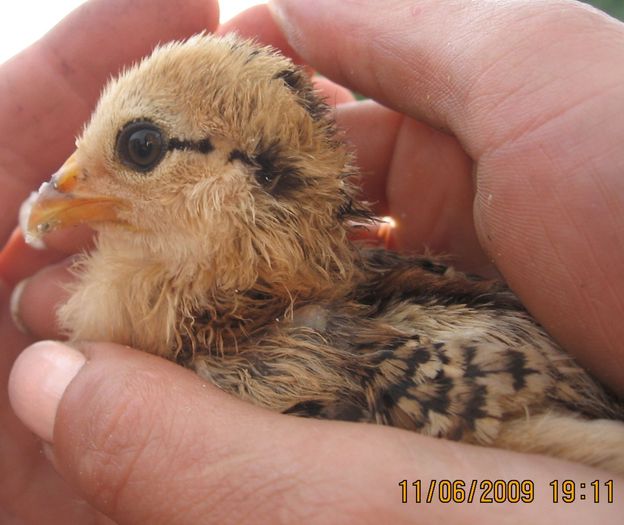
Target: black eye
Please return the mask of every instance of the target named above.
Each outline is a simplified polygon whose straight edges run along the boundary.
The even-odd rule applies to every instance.
[[[117,139],[116,147],[117,153],[121,161],[126,165],[137,171],[145,172],[153,169],[160,161],[166,152],[166,142],[160,129],[152,123],[144,121],[136,121],[127,124],[121,131]]]

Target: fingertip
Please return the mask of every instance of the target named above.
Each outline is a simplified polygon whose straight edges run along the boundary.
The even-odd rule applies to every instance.
[[[20,282],[15,286],[11,299],[11,314],[15,325],[24,333],[33,335],[39,338],[58,338],[62,335],[57,322],[57,311],[59,306],[65,302],[69,294],[67,286],[74,278],[70,270],[73,260],[67,259],[60,263],[46,267],[30,277]]]
[[[289,57],[297,64],[303,64],[303,60],[298,54],[290,45],[275,20],[266,4],[261,4],[252,7],[244,11],[233,18],[223,23],[217,30],[217,34],[224,34],[230,32],[235,32],[243,37],[254,39],[263,44],[269,45],[278,49],[285,55]]]
[[[15,413],[26,426],[44,441],[52,442],[57,410],[61,399],[68,385],[78,373],[86,361],[85,356],[78,351],[68,346],[52,341],[41,341],[26,348],[18,357],[13,366],[9,379],[8,388],[10,403]]]
[[[52,247],[41,250],[33,248],[25,242],[22,232],[19,228],[15,228],[6,244],[0,252],[0,278],[5,281],[8,285],[13,285],[28,277],[47,265],[54,264],[66,257],[66,254],[59,251]]]
[[[63,74],[79,94],[86,95],[87,89],[90,101],[99,95],[102,87],[101,82],[127,65],[151,52],[156,45],[170,40],[185,38],[204,30],[213,31],[218,27],[219,17],[218,0],[181,0],[173,2],[169,0],[94,0],[80,5],[64,19],[33,48],[39,53],[46,53],[54,59],[59,59]],[[88,51],[98,49],[102,40],[107,42],[106,52],[89,53]],[[90,86],[81,94],[83,80]],[[93,79],[102,79],[97,83],[93,83]],[[56,50],[51,55],[48,50]]]
[[[120,345],[109,343],[81,343],[80,347],[88,359],[89,364],[70,386],[58,408],[54,437],[55,464],[66,480],[96,508],[117,521],[126,522],[130,514],[136,523],[197,523],[211,509],[224,477],[222,461],[227,461],[230,468],[234,468],[230,452],[238,435],[243,403],[233,400],[223,392],[204,383],[193,373],[164,359]],[[240,473],[250,456],[248,451],[240,453]],[[223,513],[214,511],[210,514],[215,524],[222,521]],[[199,498],[193,497],[199,490],[203,495]]]
[[[329,106],[335,106],[352,102],[356,100],[356,98],[350,90],[324,77],[318,76],[313,76],[312,81],[315,87],[322,95]]]
[[[25,286],[27,285],[28,279],[26,279],[19,282],[14,288],[10,297],[10,312],[13,323],[19,331],[26,335],[31,335],[27,327],[21,317],[21,300]]]

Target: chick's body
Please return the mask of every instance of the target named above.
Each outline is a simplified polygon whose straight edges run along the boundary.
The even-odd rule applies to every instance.
[[[174,359],[225,390],[258,405],[301,416],[372,422],[396,426],[435,436],[557,456],[624,472],[622,408],[531,319],[514,295],[501,284],[465,276],[436,261],[355,246],[347,238],[351,219],[367,220],[368,209],[355,198],[352,158],[304,74],[276,52],[232,37],[197,36],[185,42],[166,45],[108,86],[70,161],[43,192],[33,211],[32,229],[46,230],[79,222],[96,223],[99,234],[96,248],[77,263],[78,281],[58,317],[71,338],[112,340]],[[77,215],[70,202],[89,203]]]

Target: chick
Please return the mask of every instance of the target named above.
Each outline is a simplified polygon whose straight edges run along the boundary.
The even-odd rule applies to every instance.
[[[356,198],[357,171],[351,154],[305,74],[275,50],[233,37],[198,36],[163,46],[107,86],[74,154],[40,191],[28,222],[31,236],[85,222],[98,230],[97,246],[76,263],[77,282],[68,301],[59,311],[60,324],[72,340],[106,340],[131,345],[181,363],[226,391],[255,404],[288,414],[390,425],[438,437],[560,457],[624,473],[622,406],[556,345],[503,284],[460,274],[439,261],[353,245],[348,239],[351,221],[370,221],[370,209]]]

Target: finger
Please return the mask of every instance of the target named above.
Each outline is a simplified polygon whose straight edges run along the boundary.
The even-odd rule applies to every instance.
[[[624,285],[619,269],[624,266],[624,230],[622,226],[624,186],[620,168],[624,163],[624,120],[613,117],[624,112],[624,70],[619,66],[624,48],[624,25],[580,3],[557,0],[541,2],[437,2],[433,0],[380,2],[349,2],[273,0],[276,16],[294,48],[324,75],[407,114],[451,131],[476,163],[475,223],[481,243],[511,286],[541,323],[588,368],[618,391],[624,392],[624,353],[620,350],[623,337]]]
[[[289,44],[283,33],[277,25],[266,4],[261,4],[249,8],[230,20],[219,26],[216,34],[223,34],[234,32],[244,37],[253,39],[261,43],[273,46],[289,57],[297,64],[303,64],[304,62]],[[328,103],[334,106],[338,104],[353,101],[354,97],[351,91],[323,77],[314,77],[313,82],[326,98]]]
[[[1,523],[65,524],[72,523],[95,523],[99,525],[112,524],[110,520],[85,503],[54,469],[42,452],[41,441],[19,420],[10,406],[6,386],[0,394],[0,478],[5,481],[0,484],[0,517],[4,513],[11,518],[4,521],[0,518]],[[2,337],[2,348],[0,352],[0,384],[8,385],[10,371],[18,352],[34,341],[32,336],[19,332],[13,322],[9,306],[10,289],[0,281],[0,333]]]
[[[0,523],[40,524],[97,523],[103,525],[110,522],[98,513],[97,520],[94,510],[78,497],[75,491],[67,485],[44,457],[40,440],[27,429],[14,413],[9,404],[6,387],[8,383],[9,373],[18,351],[34,341],[31,337],[20,333],[13,325],[8,306],[10,290],[0,283],[0,334],[2,334],[2,349],[0,353],[0,382],[3,386],[0,398],[0,477],[3,481],[0,485]],[[2,520],[3,512],[8,516],[6,520]]]
[[[0,254],[0,278],[10,285],[14,285],[32,275],[46,266],[60,262],[69,255],[92,249],[94,241],[94,232],[87,225],[81,225],[70,229],[56,231],[46,235],[44,242],[44,249],[34,248],[26,243],[21,230],[15,229]]]
[[[353,221],[350,224],[349,239],[359,245],[368,247],[392,249],[396,249],[396,242],[394,234],[395,221],[390,217],[376,217],[372,223],[364,223]]]
[[[490,263],[479,244],[474,227],[472,210],[474,193],[471,175],[472,161],[458,146],[456,139],[414,119],[404,118],[396,137],[390,168],[386,177],[386,196],[390,212],[396,221],[396,238],[403,248],[420,251],[427,247],[435,253],[452,254],[460,259],[464,266],[474,270]]]
[[[438,254],[453,254],[456,267],[483,275],[491,275],[490,260],[482,249],[476,235],[472,216],[474,192],[471,174],[473,164],[455,138],[408,117],[400,115],[372,101],[362,101],[337,107],[337,122],[355,148],[361,169],[365,198],[371,200],[377,213],[391,216],[397,221],[393,233],[398,248],[418,252],[429,250]]]
[[[12,313],[17,326],[23,331],[39,339],[60,339],[63,335],[59,327],[57,315],[58,308],[69,298],[68,285],[76,279],[71,273],[72,259],[65,259],[64,261],[44,268],[25,280],[18,284],[13,293],[12,300]]]
[[[354,147],[357,154],[357,163],[362,172],[362,185],[364,198],[372,203],[376,212],[382,215],[389,214],[386,191],[386,178],[391,166],[397,136],[404,118],[398,113],[390,110],[370,100],[365,100],[342,105],[336,111],[336,119],[339,128],[345,131],[348,140]]]
[[[346,104],[354,101],[355,97],[351,91],[339,85],[324,77],[315,76],[311,79],[316,90],[318,90],[321,96],[329,106],[334,107],[340,104]]]
[[[31,344],[34,340],[31,336],[21,333],[16,327],[12,319],[10,308],[10,300],[12,289],[0,280],[0,332],[3,338],[2,350],[0,352],[0,382],[6,384],[9,374],[10,369],[19,350],[25,346]]]
[[[601,48],[592,50],[590,55],[580,52],[574,56],[560,46],[550,46],[549,55],[535,53],[552,39],[565,40],[585,51],[585,41],[577,32],[583,28],[595,35],[603,30],[610,36],[622,36],[622,24],[589,7],[565,0],[550,0],[536,4],[530,1],[519,1],[512,7],[481,0],[467,5],[461,2],[443,3],[433,0],[377,2],[370,0],[354,3],[325,0],[312,3],[293,0],[270,0],[269,5],[271,12],[293,48],[311,65],[336,82],[377,100],[398,111],[426,121],[434,126],[452,130],[474,158],[526,125],[545,117],[543,104],[518,109],[509,97],[518,87],[527,85],[527,74],[532,73],[531,81],[552,79],[568,87],[569,78],[560,78],[560,74],[569,67],[587,64],[592,57],[600,59],[603,48],[613,42],[605,37],[600,39]],[[553,113],[567,103],[561,92],[551,89],[548,98]],[[544,94],[539,88],[529,93],[523,102],[541,101]],[[554,75],[549,61],[555,57],[559,75]],[[618,80],[620,72],[611,71],[607,79]],[[570,59],[561,64],[561,55],[565,51]],[[562,8],[567,9],[564,24],[561,17]],[[617,56],[619,46],[610,52]]]
[[[108,516],[123,524],[268,523],[277,521],[315,523],[363,521],[413,523],[415,503],[402,504],[399,483],[410,472],[416,472],[424,485],[441,476],[451,479],[528,479],[534,481],[534,499],[531,505],[451,505],[434,502],[417,508],[421,522],[498,523],[513,511],[518,522],[567,523],[607,522],[622,513],[622,501],[589,507],[581,502],[553,507],[550,479],[599,479],[603,473],[556,460],[452,443],[398,430],[368,425],[313,421],[275,414],[248,405],[205,383],[189,371],[161,359],[117,345],[103,343],[82,346],[84,354],[56,343],[42,342],[24,351],[12,371],[9,388],[12,406],[25,423],[42,438],[53,443],[52,460],[68,482]]]
[[[78,8],[41,40],[2,66],[0,78],[0,180],[3,185],[0,202],[3,214],[0,224],[0,242],[4,242],[14,226],[18,207],[29,192],[52,173],[71,152],[76,135],[87,118],[106,80],[122,68],[148,53],[157,43],[187,36],[201,30],[217,27],[218,7],[215,0],[170,0],[94,0]]]
[[[25,243],[22,233],[19,229],[15,229],[4,247],[0,253],[0,278],[6,283],[13,286],[47,265],[55,263],[63,259],[65,255],[54,250],[49,249],[43,250],[38,250],[31,247]]]
[[[219,26],[216,34],[225,34],[230,32],[234,32],[244,37],[253,39],[263,44],[270,45],[280,50],[284,54],[289,57],[297,64],[303,64],[302,60],[289,44],[282,32],[278,27],[265,4],[260,4],[247,9],[230,20]]]

